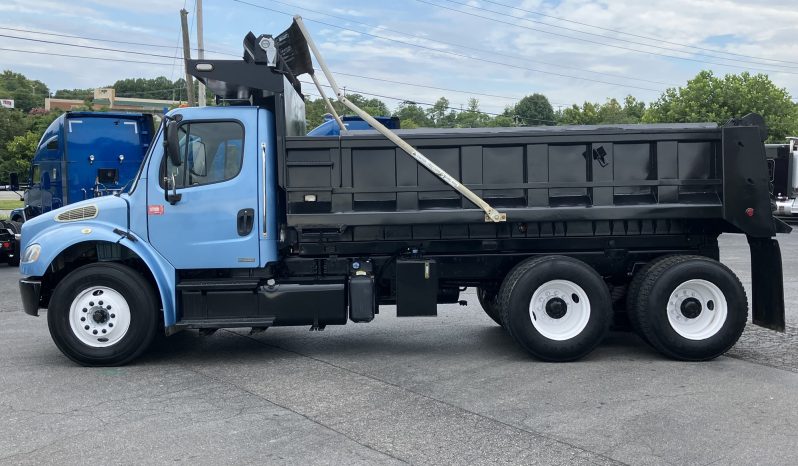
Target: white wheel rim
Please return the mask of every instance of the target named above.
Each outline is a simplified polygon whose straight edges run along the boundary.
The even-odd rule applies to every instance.
[[[552,340],[562,341],[570,339],[580,334],[586,327],[590,317],[591,309],[590,302],[584,290],[576,283],[566,280],[552,280],[541,285],[534,293],[530,302],[529,309],[531,321],[536,330],[543,336]],[[564,313],[562,307],[552,309],[552,303],[561,306],[565,306]]]
[[[120,293],[110,288],[102,286],[88,288],[79,293],[71,304],[69,312],[69,321],[72,332],[81,342],[91,347],[101,348],[111,346],[123,338],[128,331],[130,324],[130,310],[126,300]]]
[[[723,326],[726,320],[728,312],[728,305],[724,294],[714,283],[701,279],[692,279],[684,282],[675,288],[668,299],[667,310],[668,320],[674,331],[683,337],[690,340],[705,340],[715,335]]]

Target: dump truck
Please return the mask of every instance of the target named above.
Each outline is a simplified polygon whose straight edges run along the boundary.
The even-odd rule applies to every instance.
[[[186,69],[215,93],[223,106],[175,109],[167,114],[130,190],[118,195],[86,200],[39,216],[23,225],[20,291],[25,312],[35,316],[44,308],[55,345],[70,359],[89,367],[129,363],[146,349],[157,331],[169,335],[188,329],[252,328],[256,332],[275,326],[305,326],[315,331],[350,322],[358,325],[377,319],[381,306],[396,306],[397,318],[435,317],[439,304],[459,302],[462,291],[473,286],[487,315],[533,357],[547,361],[570,361],[584,357],[601,343],[615,314],[624,314],[644,340],[667,357],[695,362],[715,358],[736,344],[749,318],[749,300],[737,276],[719,261],[719,234],[745,234],[751,250],[752,323],[783,332],[785,323],[781,255],[775,235],[791,229],[772,216],[764,144],[767,132],[761,117],[751,114],[726,124],[679,124],[535,127],[521,128],[389,130],[346,99],[298,16],[288,30],[278,35],[246,35],[243,60],[188,60]],[[329,105],[341,130],[339,136],[307,137],[300,74],[313,74],[314,55],[339,100],[375,130],[350,132]]]

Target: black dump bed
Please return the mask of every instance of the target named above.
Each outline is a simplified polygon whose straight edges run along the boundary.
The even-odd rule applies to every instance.
[[[398,131],[401,137],[497,209],[507,214],[507,222],[589,221],[588,229],[613,228],[613,221],[673,219],[699,219],[717,222],[725,231],[741,231],[752,236],[769,237],[776,233],[768,196],[768,173],[760,127],[738,125],[722,127],[710,124],[545,127],[539,128],[420,130]],[[280,183],[286,190],[288,225],[299,229],[371,225],[484,224],[484,213],[384,137],[373,131],[359,131],[337,137],[287,137]]]

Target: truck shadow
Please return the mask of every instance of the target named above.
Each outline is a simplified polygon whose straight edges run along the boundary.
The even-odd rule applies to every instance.
[[[295,328],[272,328],[261,334],[250,335],[247,329],[221,330],[209,336],[200,335],[198,331],[184,331],[169,337],[159,337],[136,363],[140,364],[156,364],[176,362],[201,362],[205,364],[269,360],[300,357],[331,359],[383,359],[387,361],[424,358],[455,364],[461,361],[478,359],[485,361],[507,362],[514,361],[543,362],[531,356],[514,342],[510,336],[498,326],[460,328],[456,335],[442,334],[440,328],[418,330],[409,335],[402,335],[382,329],[378,331],[309,332]],[[598,348],[579,362],[662,358],[632,332],[610,332]]]

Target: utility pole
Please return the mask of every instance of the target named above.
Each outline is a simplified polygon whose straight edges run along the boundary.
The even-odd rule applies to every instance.
[[[188,13],[185,9],[180,9],[181,18],[181,22],[183,45],[184,64],[186,79],[188,105],[192,107],[196,105],[194,94],[193,80],[188,71],[188,61],[191,57],[187,17]]]
[[[203,61],[204,58],[203,24],[202,0],[196,0],[197,30],[198,54],[198,58]],[[200,80],[198,87],[198,98],[199,106],[202,107],[206,106],[206,96],[205,85]]]

